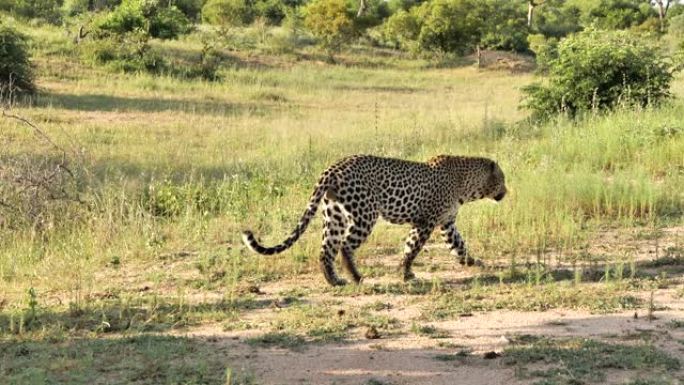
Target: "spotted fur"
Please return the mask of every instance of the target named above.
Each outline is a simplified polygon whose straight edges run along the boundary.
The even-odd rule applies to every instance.
[[[362,280],[354,262],[354,253],[367,238],[379,217],[395,224],[410,224],[412,228],[406,241],[402,265],[404,280],[415,278],[411,268],[413,261],[435,228],[439,228],[453,255],[458,258],[461,264],[474,264],[474,260],[467,255],[465,243],[455,225],[455,218],[460,206],[468,202],[484,198],[501,200],[507,192],[504,174],[496,162],[483,158],[440,155],[422,163],[364,155],[356,155],[341,160],[329,167],[322,175],[315,188],[307,208],[297,226],[285,241],[273,247],[263,247],[249,230],[243,233],[243,239],[246,245],[255,252],[267,255],[279,253],[291,247],[306,229],[321,202],[323,203],[324,230],[320,260],[321,268],[327,281],[332,285],[344,285],[346,281],[338,277],[334,268],[334,258],[341,252],[343,264],[357,283]]]

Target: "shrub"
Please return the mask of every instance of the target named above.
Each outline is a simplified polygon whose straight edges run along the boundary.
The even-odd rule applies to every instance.
[[[384,28],[383,35],[386,41],[396,48],[401,48],[410,51],[418,51],[417,41],[422,25],[421,21],[415,12],[407,11],[400,9],[391,16],[387,20],[384,24]]]
[[[538,33],[546,37],[562,38],[569,34],[580,31],[582,28],[580,21],[582,11],[577,6],[561,0],[554,0],[550,1],[545,1],[542,6],[536,8],[533,19],[533,30]]]
[[[650,18],[657,18],[656,10],[647,2],[640,0],[601,0],[598,5],[589,12],[588,17],[587,24],[594,23],[598,28],[611,29],[626,29],[638,26],[646,21]]]
[[[34,93],[36,89],[34,83],[33,72],[30,64],[27,46],[27,38],[10,27],[0,25],[0,90],[5,97],[10,90],[10,84],[12,88],[11,92],[18,95]]]
[[[101,38],[113,35],[122,35],[126,33],[145,29],[145,20],[140,1],[132,1],[125,1],[111,12],[99,14],[93,22],[96,37]]]
[[[191,31],[192,27],[190,22],[183,12],[174,6],[166,8],[160,8],[154,12],[149,21],[149,32],[150,36],[162,39],[174,39],[181,35],[186,34]]]
[[[115,71],[128,72],[139,72],[162,73],[166,68],[166,63],[163,58],[151,50],[148,41],[149,38],[147,34],[141,31],[131,32],[88,41],[80,46],[81,54],[85,60],[95,64],[104,65]]]
[[[279,25],[285,17],[286,12],[284,3],[280,0],[259,0],[254,5],[254,13],[259,16],[263,18],[267,21],[269,25]]]
[[[535,119],[548,118],[560,112],[565,112],[572,117],[581,112],[590,110],[610,109],[621,103],[630,103],[642,106],[658,102],[670,96],[669,89],[673,76],[672,71],[657,48],[635,35],[626,31],[603,31],[589,29],[564,39],[558,46],[558,57],[550,62],[548,84],[544,85],[537,83],[523,89],[525,96],[523,106],[531,110]]]
[[[306,27],[318,40],[320,44],[332,57],[332,53],[340,50],[342,46],[351,40],[354,36],[356,32],[354,25],[353,17],[344,0],[314,0],[306,6],[305,11],[304,23]]]
[[[92,11],[98,11],[106,9],[111,9],[115,7],[121,3],[121,0],[65,0],[62,6],[62,13],[67,16],[74,16],[85,12]]]
[[[204,0],[174,0],[173,5],[179,9],[187,18],[193,20],[198,21],[199,17],[201,14],[202,7],[205,2]]]
[[[202,17],[205,22],[224,27],[233,27],[245,25],[250,23],[254,20],[254,15],[251,9],[245,0],[209,0],[202,9]]]
[[[551,61],[557,57],[558,40],[554,37],[548,37],[548,38],[541,34],[532,34],[527,37],[529,48],[535,55],[537,67],[537,71],[541,73],[545,73],[548,71]]]
[[[529,32],[526,23],[526,18],[524,4],[507,0],[490,0],[488,1],[479,3],[470,11],[475,13],[475,17],[482,15],[483,22],[479,28],[481,37],[479,39],[479,43],[482,47],[501,50],[508,50],[520,52],[527,51],[528,47],[527,38]]]
[[[11,6],[11,11],[15,13],[17,16],[29,19],[42,19],[50,23],[57,24],[61,21],[61,14],[60,9],[64,0],[16,0],[13,6]]]
[[[191,23],[181,11],[174,6],[168,7],[162,6],[158,0],[124,0],[114,11],[102,14],[93,22],[97,37],[105,37],[113,35],[120,35],[141,30],[147,33],[152,37],[157,37],[163,39],[172,39],[191,31]]]
[[[463,54],[473,49],[480,39],[480,26],[482,18],[472,12],[476,4],[471,0],[436,0],[432,2],[422,4],[417,11],[419,16],[423,19],[422,25],[418,40],[421,50],[430,51],[438,51],[448,53]]]

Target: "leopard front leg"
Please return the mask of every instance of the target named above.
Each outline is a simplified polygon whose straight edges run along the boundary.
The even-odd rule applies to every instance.
[[[414,260],[428,239],[434,228],[434,225],[416,225],[412,228],[406,241],[403,261],[402,262],[402,266],[404,281],[408,281],[414,279],[415,275],[411,270],[411,266]]]
[[[466,265],[471,266],[477,263],[475,259],[469,256],[466,247],[465,242],[455,226],[455,221],[453,220],[441,226],[441,233],[444,240],[450,249],[450,253],[455,257],[456,257],[461,265]]]

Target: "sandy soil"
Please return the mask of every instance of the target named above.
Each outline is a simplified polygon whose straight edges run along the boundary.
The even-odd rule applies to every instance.
[[[248,337],[264,333],[260,326],[255,330],[226,332],[219,326],[206,325],[182,334],[203,339],[215,344],[235,370],[254,373],[258,384],[370,384],[374,383],[391,384],[467,384],[478,385],[531,383],[536,380],[521,380],[515,373],[515,368],[506,365],[501,358],[485,359],[484,354],[488,352],[502,353],[516,336],[529,335],[552,337],[582,337],[618,343],[640,343],[645,337],[658,348],[684,360],[684,328],[671,328],[672,320],[684,321],[684,302],[681,297],[683,275],[676,273],[675,284],[656,291],[654,301],[659,309],[650,318],[646,310],[631,311],[609,314],[592,314],[586,311],[556,310],[541,312],[497,311],[468,314],[451,321],[422,323],[445,331],[449,338],[431,338],[410,333],[406,324],[415,318],[417,310],[416,299],[422,297],[398,294],[340,296],[332,297],[324,291],[316,290],[304,300],[316,302],[334,299],[340,302],[341,309],[353,303],[357,306],[378,301],[391,303],[385,314],[404,322],[402,331],[370,340],[364,337],[364,329],[354,330],[349,339],[341,343],[309,344],[295,350],[276,348],[253,347],[244,342]],[[598,249],[617,247],[625,241],[632,241],[632,248],[638,251],[638,262],[649,262],[666,247],[682,247],[684,227],[667,229],[659,244],[646,240],[635,242],[618,234],[602,234],[594,247]],[[294,280],[266,284],[260,288],[262,298],[277,301],[280,292],[297,288],[320,288],[323,283],[319,276],[301,276]],[[245,315],[250,321],[267,320],[275,309],[263,308]],[[638,373],[620,371],[608,376],[610,383],[624,383]],[[469,356],[449,361],[440,360],[438,355],[452,354],[468,350]],[[374,257],[372,263],[396,263],[397,256],[383,256],[381,262]],[[456,280],[466,278],[474,272],[466,269],[455,274]],[[684,379],[684,369],[677,373],[668,373],[677,378]],[[397,277],[383,277],[369,282],[383,282]],[[421,275],[428,280],[432,274],[422,271]]]

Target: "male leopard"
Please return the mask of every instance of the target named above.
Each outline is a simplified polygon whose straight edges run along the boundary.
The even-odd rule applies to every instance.
[[[317,210],[319,203],[323,201],[324,230],[320,260],[320,265],[327,282],[333,286],[346,284],[345,280],[338,277],[334,268],[334,258],[341,250],[343,265],[358,284],[362,278],[354,263],[354,252],[365,241],[379,217],[395,224],[409,223],[412,227],[406,242],[402,264],[404,280],[416,278],[411,269],[413,261],[434,230],[438,226],[453,255],[463,264],[472,265],[475,261],[467,255],[465,243],[455,226],[455,218],[460,206],[465,203],[484,198],[491,198],[499,202],[507,193],[504,174],[496,162],[485,158],[440,155],[423,163],[365,155],[357,155],[342,159],[323,172],[315,188],[307,208],[295,229],[283,243],[273,247],[263,247],[255,238],[252,232],[244,231],[243,236],[244,243],[255,252],[266,255],[279,253],[291,247],[304,232]]]

